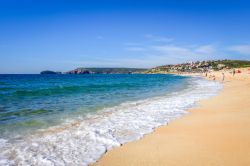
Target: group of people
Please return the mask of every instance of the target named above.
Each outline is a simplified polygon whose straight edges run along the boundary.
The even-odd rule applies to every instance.
[[[212,76],[210,73],[209,77],[207,71],[205,74],[205,77],[208,77],[210,79],[215,80],[216,78],[214,74]]]
[[[213,74],[212,76],[211,74],[208,76],[208,72],[206,72],[205,75],[206,78],[207,76],[209,79],[216,80],[216,76]],[[222,77],[221,75],[221,81],[224,82],[225,78],[225,73],[223,72],[221,73]],[[234,68],[232,71],[232,75],[234,76],[236,72],[236,71]]]

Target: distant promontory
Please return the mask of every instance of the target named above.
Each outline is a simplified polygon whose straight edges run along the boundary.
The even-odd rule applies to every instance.
[[[66,72],[66,74],[128,74],[137,73],[148,70],[146,69],[130,68],[79,68]]]
[[[65,72],[63,74],[128,74],[141,73],[146,71],[149,69],[132,68],[85,68],[79,67],[81,68],[76,68],[76,69]],[[39,74],[62,74],[61,72],[56,72],[48,70],[44,71],[43,71]]]

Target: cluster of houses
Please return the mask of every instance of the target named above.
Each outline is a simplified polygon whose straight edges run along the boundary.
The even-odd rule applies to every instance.
[[[149,69],[149,73],[162,73],[166,72],[170,73],[187,72],[206,72],[216,70],[220,70],[228,67],[224,64],[216,63],[219,61],[197,61],[195,62],[186,63],[171,65],[166,65],[157,67],[150,70]]]

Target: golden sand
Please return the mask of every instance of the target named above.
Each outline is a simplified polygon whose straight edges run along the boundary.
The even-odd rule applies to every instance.
[[[238,166],[250,166],[250,75],[246,68],[243,72],[234,76],[228,71],[224,71],[225,75],[224,86],[223,90],[216,96],[200,102],[198,107],[190,110],[191,113],[179,119],[173,121],[168,125],[156,129],[154,133],[147,135],[140,140],[126,144],[121,147],[116,148],[108,152],[96,163],[93,165],[102,166],[186,166],[209,166],[213,165]],[[221,81],[222,72],[214,72],[207,75],[215,75],[217,81]]]

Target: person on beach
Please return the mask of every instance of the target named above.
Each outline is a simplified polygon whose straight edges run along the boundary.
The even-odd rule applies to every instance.
[[[224,82],[225,75],[223,71],[222,74],[222,82]]]
[[[235,69],[233,69],[233,73],[232,71],[233,77],[235,74]]]
[[[216,80],[216,79],[215,75],[213,75],[211,76],[212,80]]]

